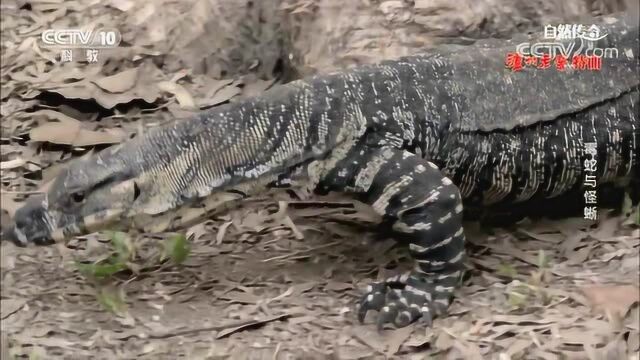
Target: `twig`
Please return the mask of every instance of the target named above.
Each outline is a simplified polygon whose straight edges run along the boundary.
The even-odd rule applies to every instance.
[[[196,328],[164,333],[149,334],[147,338],[156,339],[164,339],[177,336],[190,335],[202,332],[206,332],[215,331],[220,332],[224,330],[230,330],[223,334],[218,336],[218,338],[227,336],[246,327],[262,325],[274,321],[282,320],[291,316],[291,314],[282,314],[279,315],[259,320],[247,320],[235,323],[220,325]]]
[[[341,242],[337,241],[331,243],[303,250],[298,250],[288,254],[281,255],[266,259],[262,260],[262,262],[269,262],[275,260],[279,260],[288,258],[299,255],[299,254],[309,252],[328,247],[334,246],[340,244],[340,243]]]

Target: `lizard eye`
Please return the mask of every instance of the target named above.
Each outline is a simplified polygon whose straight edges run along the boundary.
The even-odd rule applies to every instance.
[[[78,203],[83,201],[85,196],[83,192],[76,192],[71,195],[71,197],[73,201]]]

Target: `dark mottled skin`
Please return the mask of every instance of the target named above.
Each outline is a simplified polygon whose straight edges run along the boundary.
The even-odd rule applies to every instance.
[[[463,268],[465,239],[462,226],[463,208],[503,206],[552,198],[581,189],[586,143],[597,143],[598,183],[638,184],[640,137],[637,19],[617,17],[599,23],[608,35],[599,45],[617,47],[621,55],[616,59],[603,59],[602,71],[529,70],[515,73],[504,67],[504,56],[515,49],[516,41],[487,42],[473,47],[444,47],[427,55],[416,56],[289,83],[242,102],[228,104],[194,117],[157,128],[138,138],[75,162],[59,175],[44,198],[33,198],[15,214],[16,225],[2,234],[20,245],[61,240],[116,225],[160,232],[159,224],[169,224],[169,229],[180,229],[190,221],[208,216],[226,202],[279,187],[301,187],[320,193],[341,192],[370,205],[383,217],[395,239],[407,244],[416,264],[412,271],[369,286],[360,303],[359,316],[362,320],[369,310],[379,310],[378,326],[391,323],[401,327],[420,319],[430,324],[432,316],[445,313]]]

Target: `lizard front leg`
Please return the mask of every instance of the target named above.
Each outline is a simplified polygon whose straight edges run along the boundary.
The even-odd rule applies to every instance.
[[[419,319],[430,325],[434,316],[445,314],[456,286],[462,274],[465,238],[462,227],[462,205],[460,193],[455,185],[432,163],[406,151],[384,148],[369,148],[364,146],[354,148],[347,157],[329,172],[319,186],[319,191],[339,191],[351,194],[356,199],[370,205],[391,224],[391,232],[396,240],[409,244],[410,253],[415,261],[414,269],[407,274],[399,275],[369,286],[359,305],[358,316],[361,323],[370,309],[380,311],[377,322],[379,330],[388,322],[402,328]]]

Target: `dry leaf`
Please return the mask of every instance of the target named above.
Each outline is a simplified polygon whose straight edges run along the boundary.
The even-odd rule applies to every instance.
[[[635,352],[639,350],[640,350],[640,333],[636,331],[631,331],[629,334],[627,342],[627,347],[628,347],[630,351]]]
[[[518,339],[512,343],[507,350],[506,353],[511,356],[514,356],[525,350],[533,344],[533,340]]]
[[[343,283],[339,282],[329,281],[325,287],[324,286],[325,290],[330,291],[342,291],[354,288],[352,284],[348,283]]]
[[[70,350],[73,350],[78,344],[58,336],[38,337],[39,338],[32,337],[26,334],[19,334],[14,336],[13,340],[21,343],[25,343],[43,346],[45,347],[62,348]]]
[[[582,287],[582,291],[590,302],[593,308],[597,309],[604,312],[609,312],[617,316],[624,317],[631,306],[640,300],[640,287],[629,285],[623,285],[621,286],[592,286]]]
[[[0,318],[4,320],[21,309],[26,304],[26,300],[22,299],[2,299],[0,302]]]
[[[48,109],[44,109],[33,113],[33,117],[39,116],[43,116],[49,120],[58,120],[59,122],[69,126],[75,127],[81,125],[80,121],[72,117],[60,112]]]
[[[454,348],[459,351],[465,360],[483,360],[481,353],[480,355],[480,350],[474,343],[470,342],[465,342],[458,340],[454,340]]]
[[[448,334],[444,331],[442,331],[437,338],[434,344],[434,347],[439,350],[447,350],[451,348],[454,344],[454,339]]]
[[[406,327],[394,330],[389,334],[385,334],[385,336],[387,347],[387,355],[391,356],[397,353],[400,348],[413,332],[416,326],[406,326]]]
[[[247,304],[255,304],[259,302],[262,298],[258,296],[249,293],[243,292],[233,291],[219,296],[219,298],[229,300],[235,302]]]
[[[303,316],[291,318],[288,322],[291,324],[295,325],[296,324],[300,324],[314,321],[318,319],[317,316],[313,316],[309,315],[307,316]]]
[[[226,233],[227,229],[232,223],[231,221],[228,221],[226,222],[220,226],[216,235],[216,245],[219,245],[223,243],[224,237]]]
[[[559,243],[564,240],[564,237],[560,234],[538,233],[524,229],[520,228],[519,227],[518,232],[519,232],[538,240],[553,243]]]
[[[119,10],[125,12],[133,8],[135,4],[135,1],[127,0],[111,0],[109,1],[110,5]]]
[[[51,122],[39,126],[31,130],[29,134],[32,141],[39,142],[47,142],[64,145],[70,145],[75,147],[90,146],[101,144],[109,144],[118,143],[124,140],[125,136],[101,131],[94,131],[82,129],[79,123],[75,126],[58,122]]]
[[[205,98],[211,98],[220,90],[225,87],[233,84],[235,80],[230,78],[228,79],[217,80],[209,77],[203,77],[201,81],[201,87],[208,89],[205,94]],[[200,80],[196,78],[195,81]]]
[[[243,91],[235,85],[229,85],[216,92],[212,98],[207,99],[203,99],[198,102],[198,106],[202,108],[214,106],[227,101],[240,94]]]
[[[363,343],[371,348],[376,351],[382,354],[386,353],[387,345],[383,336],[374,330],[370,327],[364,326],[358,326],[352,329],[352,335]]]
[[[248,97],[258,96],[271,87],[275,83],[275,79],[264,81],[266,80],[262,80],[258,79],[244,86],[242,90],[243,96]]]
[[[128,69],[116,74],[98,79],[92,81],[97,85],[104,90],[105,90],[111,93],[121,93],[131,89],[135,86],[138,75],[138,68],[131,68],[133,69]]]
[[[15,197],[12,195],[3,192],[1,193],[0,194],[0,205],[2,209],[6,210],[12,218],[15,214],[16,210],[21,207],[24,203],[14,201]]]
[[[174,95],[177,101],[181,106],[182,108],[193,109],[197,108],[193,99],[186,89],[181,85],[174,82],[163,81],[158,83],[158,87],[160,90],[168,92]]]
[[[574,264],[581,264],[588,259],[591,253],[594,249],[591,245],[589,245],[579,250],[571,252],[572,253],[568,254],[568,259],[569,263]]]
[[[306,282],[308,283],[303,283],[294,285],[293,288],[293,292],[294,296],[299,296],[304,293],[309,291],[314,288],[317,284],[316,282]]]
[[[93,74],[82,77],[82,80],[63,84],[57,82],[41,88],[46,91],[57,93],[69,99],[94,99],[97,103],[106,108],[110,109],[119,104],[130,102],[135,99],[141,99],[148,103],[152,103],[161,97],[160,91],[156,85],[157,81],[164,77],[162,73],[155,65],[148,63],[143,63],[137,68],[127,70],[108,78],[99,77],[99,74]],[[116,84],[111,78],[115,77],[124,78],[124,84]],[[121,92],[112,92],[102,88],[98,83],[112,90],[121,90],[126,88],[128,90]],[[134,70],[138,72],[135,80],[132,75]],[[130,85],[133,80],[133,86]]]
[[[605,347],[601,348],[597,348],[592,344],[583,344],[584,348],[589,360],[600,360],[619,359],[623,359],[627,356],[627,351],[626,342],[616,339],[616,340],[609,342]]]
[[[599,226],[595,231],[590,233],[589,235],[601,241],[610,241],[614,237],[616,232],[619,228],[620,222],[620,218],[616,217],[611,217],[600,222]]]

